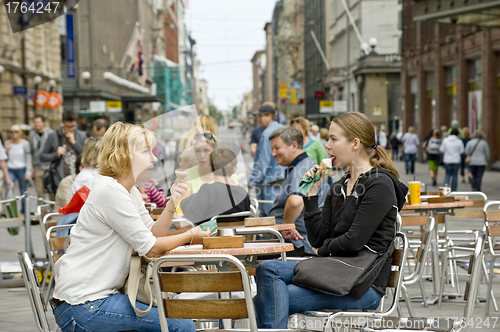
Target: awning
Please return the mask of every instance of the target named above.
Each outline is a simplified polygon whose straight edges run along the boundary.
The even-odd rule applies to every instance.
[[[473,0],[465,1],[443,0],[439,1],[431,0],[416,0],[414,11],[414,21],[428,21],[451,24],[458,24],[475,26],[494,27],[500,27],[500,0]]]
[[[150,95],[128,95],[126,96],[121,96],[122,103],[123,102],[140,102],[144,103],[149,102],[159,102],[164,103],[165,101],[162,97],[158,96]]]

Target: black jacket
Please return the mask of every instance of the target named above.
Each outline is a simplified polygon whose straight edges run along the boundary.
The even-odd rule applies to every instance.
[[[375,167],[369,171],[360,175],[354,186],[351,194],[347,196],[347,183],[351,174],[347,173],[341,179],[332,185],[328,193],[322,211],[318,207],[317,196],[309,197],[304,197],[305,212],[304,217],[308,237],[312,246],[318,248],[318,256],[347,256],[359,251],[366,246],[378,252],[384,252],[393,240],[395,235],[395,225],[398,211],[403,207],[408,187],[399,181],[390,173],[383,169]],[[390,275],[390,258],[374,284],[382,286],[374,288],[382,295]]]

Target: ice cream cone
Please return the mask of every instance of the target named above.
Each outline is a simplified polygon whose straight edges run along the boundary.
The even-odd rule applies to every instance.
[[[180,170],[175,170],[175,174],[178,180],[183,180],[188,174],[188,172]]]
[[[324,171],[328,170],[332,168],[332,164],[331,159],[327,158],[325,159],[323,159],[319,166],[319,168],[316,173],[316,174],[320,174]]]

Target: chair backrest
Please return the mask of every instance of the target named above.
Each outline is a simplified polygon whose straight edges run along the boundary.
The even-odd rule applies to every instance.
[[[47,309],[45,303],[43,296],[40,290],[40,285],[38,282],[38,278],[28,255],[25,251],[18,251],[18,257],[21,267],[24,281],[28,294],[34,317],[38,330],[42,332],[50,332],[50,328],[46,314]]]
[[[162,331],[168,331],[167,318],[202,319],[241,319],[248,318],[251,332],[257,332],[257,327],[248,273],[241,261],[230,255],[169,255],[158,258],[153,267],[153,288],[156,299],[164,299],[158,302],[158,308]],[[203,271],[189,272],[162,272],[159,267],[166,262],[191,262],[227,267],[231,264],[236,267],[237,271],[217,272],[207,272]],[[213,292],[217,293],[244,292],[244,298],[240,299],[219,298],[215,299],[169,299],[162,294],[167,292],[182,293],[198,293]]]
[[[47,248],[49,252],[49,260],[52,266],[66,251],[70,243],[70,236],[53,236],[53,233],[64,230],[69,230],[76,224],[69,224],[67,225],[58,225],[49,227],[46,233],[46,242]]]
[[[491,201],[486,204],[483,209],[484,220],[485,226],[484,228],[488,237],[488,244],[489,250],[492,255],[500,255],[500,253],[495,251],[495,242],[497,238],[500,238],[500,201]],[[496,210],[488,209],[492,207],[496,207]]]
[[[425,263],[431,242],[431,237],[436,226],[436,220],[433,218],[425,216],[414,216],[418,218],[418,222],[420,223],[425,220],[423,229],[420,236],[420,244],[415,255],[414,259],[415,267],[410,275],[404,277],[404,281],[405,285],[410,285],[414,284],[419,281],[423,273],[424,269]],[[403,225],[405,225],[405,218],[411,217],[409,216],[403,218]],[[415,219],[411,220],[415,222]],[[412,226],[416,226],[413,223]]]
[[[455,210],[453,216],[449,215],[445,218],[451,218],[474,219],[483,219],[483,207],[485,206],[487,199],[487,195],[482,192],[462,192],[456,191],[448,194],[447,197],[454,196],[462,196],[460,200],[467,201],[472,201],[474,205],[465,207],[463,209],[459,209]]]

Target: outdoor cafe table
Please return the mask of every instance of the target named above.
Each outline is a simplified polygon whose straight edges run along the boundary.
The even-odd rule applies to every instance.
[[[433,218],[435,220],[437,214],[449,215],[454,216],[454,209],[459,209],[473,205],[473,201],[456,201],[458,202],[442,203],[426,203],[409,205],[411,204],[405,204],[402,209],[404,211],[429,212],[429,218]],[[439,296],[440,278],[438,251],[438,230],[436,226],[433,231],[431,243],[433,286],[433,294],[426,299],[426,304],[435,304],[437,301]]]

